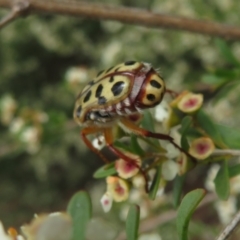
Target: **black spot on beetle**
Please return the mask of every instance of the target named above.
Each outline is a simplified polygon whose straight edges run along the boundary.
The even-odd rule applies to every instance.
[[[98,104],[101,105],[105,104],[107,101],[108,100],[104,97],[102,96],[98,98]]]
[[[152,87],[160,89],[162,86],[159,82],[155,80],[151,80],[150,83]]]
[[[133,65],[137,62],[135,61],[126,61],[124,64],[124,65],[129,66],[129,65]]]
[[[150,101],[154,101],[155,99],[155,95],[151,94],[147,94],[147,99]]]
[[[104,71],[105,70],[102,70],[98,72],[97,77],[101,75]]]
[[[86,95],[83,100],[84,103],[88,101],[90,98],[92,93],[91,90],[86,94]]]
[[[82,108],[81,104],[80,106],[77,107],[76,112],[76,116],[79,118],[81,114]]]
[[[102,83],[101,85],[100,83],[96,90],[95,97],[98,98],[100,97],[103,89]]]
[[[105,73],[107,73],[111,71],[114,67],[113,65],[112,67],[108,68],[110,69],[107,69]]]
[[[113,82],[114,81],[114,77],[112,76],[111,75],[109,82]]]
[[[125,84],[123,81],[119,81],[117,82],[112,86],[111,90],[114,96],[117,96],[123,91]]]

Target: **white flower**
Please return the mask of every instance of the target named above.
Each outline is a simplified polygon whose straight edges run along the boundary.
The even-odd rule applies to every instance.
[[[13,240],[9,237],[10,236],[6,234],[2,224],[0,221],[0,239],[3,240]]]
[[[145,187],[145,180],[142,174],[139,174],[135,175],[132,179],[132,183],[135,188],[142,189]]]
[[[48,214],[50,215],[45,214],[35,217],[29,225],[26,225],[20,228],[23,232],[27,239],[43,239],[48,240],[52,239],[65,240],[69,240],[71,239],[72,227],[72,222],[71,218],[68,214],[64,213],[57,212],[57,213]]]
[[[11,132],[15,134],[20,132],[22,129],[25,123],[26,122],[22,119],[24,118],[16,117],[18,118],[14,118],[10,125],[9,129],[10,131]]]
[[[99,150],[102,150],[100,149],[104,148],[105,144],[105,140],[104,136],[100,135],[102,136],[98,136],[97,138],[93,139],[92,144],[94,147],[95,148]]]
[[[106,212],[109,212],[112,206],[113,199],[111,195],[111,193],[110,195],[107,191],[102,197],[100,201],[103,209],[105,213]]]
[[[236,213],[237,211],[237,200],[235,196],[230,196],[227,201],[217,201],[215,205],[217,212],[219,216],[220,220],[223,224],[228,224],[232,219]]]
[[[165,145],[165,149],[167,152],[166,154],[167,158],[172,159],[178,157],[180,154],[179,148],[178,150],[173,144],[169,143]]]
[[[215,165],[212,165],[207,174],[207,177],[205,182],[205,186],[208,191],[215,191],[215,185],[214,180],[220,168],[221,167],[217,164],[213,164]]]
[[[169,104],[165,101],[163,100],[160,104],[155,107],[155,111],[154,118],[159,122],[163,122],[163,121],[168,119],[170,115],[170,111],[171,111]]]
[[[163,162],[161,170],[163,179],[168,180],[166,181],[170,181],[174,179],[178,172],[178,164],[172,160],[168,160],[164,162]]]
[[[180,155],[180,151],[174,145],[168,141],[164,140],[160,140],[161,146],[167,151],[166,156],[170,159],[176,158]],[[180,144],[181,136],[178,131],[178,130],[180,127],[180,125],[171,128],[169,135],[173,138],[175,143],[179,145]]]
[[[8,95],[3,96],[1,100],[0,101],[1,119],[2,123],[6,125],[10,123],[13,117],[15,111],[17,107],[17,104],[13,97],[11,95],[7,94]]]
[[[236,195],[240,193],[240,175],[238,175],[230,179],[230,190],[231,194]]]
[[[112,64],[113,61],[116,56],[122,49],[122,45],[121,41],[113,41],[109,43],[106,46],[106,47],[103,52],[102,57],[102,63],[103,61],[104,65],[107,65]]]
[[[25,129],[21,135],[21,139],[22,141],[27,143],[30,142],[36,142],[38,141],[38,137],[39,133],[37,128],[33,126],[32,126],[25,128]]]
[[[40,133],[38,128],[33,126],[29,126],[23,131],[20,137],[20,140],[25,143],[27,144],[26,148],[29,153],[33,154],[37,152],[39,150],[40,146],[39,139],[40,141]]]
[[[73,67],[69,69],[68,69],[65,76],[67,82],[74,85],[77,84],[81,83],[85,83],[88,79],[88,73],[86,68],[82,67]]]

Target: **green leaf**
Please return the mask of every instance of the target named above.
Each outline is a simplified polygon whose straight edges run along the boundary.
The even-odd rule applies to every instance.
[[[221,78],[225,79],[225,83],[227,81],[231,81],[236,79],[239,78],[240,73],[240,69],[237,68],[233,69],[227,69],[219,68],[221,69],[216,69],[214,73],[217,77],[221,77]]]
[[[213,140],[217,145],[221,147],[225,147],[225,144],[224,144],[221,136],[216,125],[206,113],[201,109],[196,113],[197,120],[200,126]]]
[[[220,85],[224,83],[225,81],[224,79],[220,77],[213,74],[205,74],[201,79],[202,82],[212,85]]]
[[[122,149],[128,152],[132,152],[133,154],[133,150],[127,145],[119,141],[115,141],[114,143],[114,147],[115,146],[119,148],[123,148]]]
[[[240,164],[237,164],[228,168],[229,178],[235,177],[236,176],[240,174]]]
[[[195,189],[187,194],[183,199],[178,210],[177,217],[177,229],[180,240],[187,240],[188,238],[188,227],[190,219],[194,211],[198,205],[205,195],[206,193],[204,189]]]
[[[129,209],[127,218],[126,223],[126,230],[127,240],[137,240],[138,236],[139,220],[140,215],[140,211],[139,206],[135,205],[131,205],[130,209]]]
[[[225,200],[227,200],[229,196],[230,190],[229,178],[228,167],[227,160],[224,160],[220,169],[217,174],[215,179],[214,180],[216,192],[220,199]]]
[[[154,126],[154,121],[152,116],[150,112],[149,111],[145,111],[144,114],[143,118],[141,122],[141,124],[143,127],[144,128],[149,130],[153,132],[155,131]]]
[[[83,191],[79,191],[72,197],[68,205],[67,210],[67,211],[71,216],[73,222],[72,227],[73,225],[73,231],[72,240],[85,240],[85,233],[88,222],[90,220],[91,216],[92,209],[90,196],[85,192]]]
[[[173,204],[176,209],[179,205],[181,198],[183,186],[184,182],[185,182],[186,174],[185,174],[181,176],[177,175],[175,179],[174,178],[173,193]]]
[[[184,117],[181,123],[181,135],[182,133],[181,140],[181,146],[184,148],[182,149],[188,150],[189,146],[187,139],[187,134],[189,129],[192,124],[192,117],[188,116],[187,116],[185,117]]]
[[[215,43],[219,49],[225,59],[232,64],[238,67],[240,66],[240,63],[239,62],[233,54],[231,50],[227,44],[226,43],[226,42],[221,39],[217,39],[216,38]]]
[[[143,118],[141,122],[141,124],[143,128],[148,130],[152,132],[155,132],[154,125],[155,127],[154,120],[151,113],[149,111],[145,111],[144,114]],[[153,142],[154,142],[155,145],[159,147],[160,145],[159,141],[156,139],[148,139]]]
[[[95,178],[103,178],[113,175],[117,173],[115,167],[115,162],[108,164],[103,166],[97,170],[95,172],[93,176]]]
[[[161,165],[160,165],[157,170],[151,185],[150,187],[149,196],[151,200],[155,200],[157,192],[158,191],[161,178]]]
[[[131,148],[134,152],[136,154],[140,156],[144,156],[145,152],[144,150],[143,152],[143,150],[140,145],[139,145],[137,136],[132,134],[131,137]]]
[[[216,93],[213,99],[212,100],[213,104],[215,104],[220,100],[226,98],[229,93],[234,90],[238,86],[240,82],[238,81],[232,81],[229,83],[223,84],[216,89],[215,92]]]
[[[233,128],[228,126],[217,124],[215,125],[220,133],[220,134],[226,145],[230,148],[240,149],[240,129],[238,128]]]

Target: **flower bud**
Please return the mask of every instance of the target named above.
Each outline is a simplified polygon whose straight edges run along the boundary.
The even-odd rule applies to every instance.
[[[170,181],[174,179],[178,171],[178,167],[177,163],[172,160],[166,160],[168,161],[164,161],[162,165],[161,172],[162,170],[162,175],[163,179],[168,180],[166,181]]]
[[[115,166],[116,170],[121,178],[127,179],[132,177],[136,175],[139,171],[139,169],[141,165],[141,161],[139,157],[139,156],[129,153],[125,153],[126,155],[127,156],[135,160],[129,161],[125,161],[127,160],[120,159],[115,162]]]
[[[195,162],[194,162],[185,155],[187,154],[181,153],[176,160],[176,161],[178,165],[178,175],[181,176],[183,175],[190,170],[196,165]]]
[[[112,206],[112,202],[113,200],[111,194],[110,195],[107,191],[102,197],[100,201],[103,209],[105,213],[106,212],[109,212]]]
[[[203,100],[203,95],[201,94],[195,94],[190,92],[186,94],[185,94],[180,100],[177,104],[178,109],[182,111],[183,112],[187,113],[191,113],[197,110],[202,106]]]
[[[190,154],[197,159],[201,160],[205,159],[211,155],[215,148],[213,141],[210,138],[206,137],[201,137],[197,139],[196,139],[191,143],[189,151]]]
[[[106,182],[107,180],[107,191],[112,197],[114,201],[119,202],[124,201],[128,198],[129,194],[129,188],[128,183],[124,180],[117,177],[107,177]]]

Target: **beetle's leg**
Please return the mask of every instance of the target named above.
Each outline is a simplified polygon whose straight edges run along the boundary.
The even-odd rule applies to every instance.
[[[89,127],[82,129],[82,131],[80,133],[83,140],[89,149],[91,150],[102,158],[105,163],[109,163],[109,162],[99,150],[94,147],[87,137],[87,135],[88,135],[100,132],[101,130],[101,128],[93,127]]]
[[[113,145],[114,140],[113,133],[111,128],[107,128],[103,130],[106,144],[113,153],[114,153],[121,158],[126,161],[132,162],[134,161],[135,163],[135,160],[129,157],[124,154]]]
[[[112,130],[111,128],[107,128],[105,129],[104,130],[104,135],[106,144],[113,153],[114,153],[122,159],[128,162],[131,162],[136,165],[136,166],[142,174],[145,180],[145,189],[147,193],[148,191],[148,187],[147,182],[148,184],[148,179],[146,174],[142,169],[140,166],[138,166],[134,159],[131,158],[127,156],[115,147],[114,147],[113,143],[114,139]]]
[[[173,138],[170,135],[158,133],[155,133],[139,127],[128,119],[123,117],[120,120],[123,125],[136,134],[139,135],[147,137],[149,137],[164,140],[168,141],[174,146],[189,157],[195,161],[197,160],[190,154],[177,144],[175,143]]]

